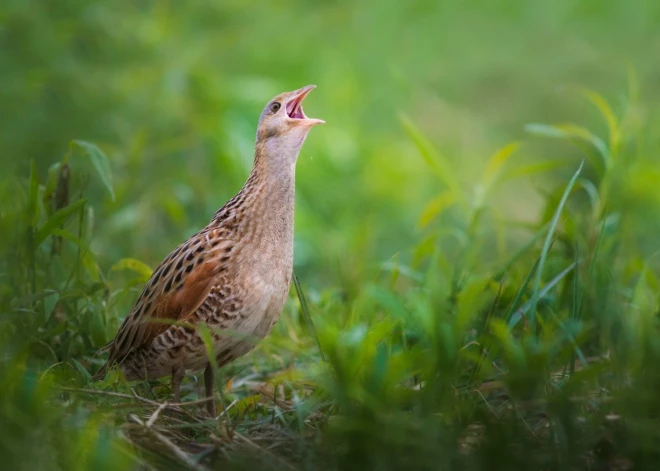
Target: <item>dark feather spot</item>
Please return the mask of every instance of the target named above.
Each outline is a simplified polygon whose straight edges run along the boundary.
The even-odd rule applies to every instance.
[[[152,305],[152,303],[150,302],[146,305],[145,310],[146,314],[147,313],[149,312]]]
[[[185,270],[187,272],[185,273],[190,273],[192,270],[194,266],[194,265],[191,264],[187,266]]]
[[[187,256],[186,259],[187,261],[191,261],[193,260],[195,256],[194,252],[191,251]]]
[[[230,258],[229,256],[226,256],[221,258],[220,262],[223,263],[227,262]]]
[[[204,257],[202,256],[200,256],[197,261],[198,264],[200,264],[204,261]]]
[[[234,246],[230,246],[225,249],[225,253],[230,253],[232,251],[233,247]]]
[[[164,269],[162,275],[165,276],[167,275],[170,270],[172,266],[172,265],[170,262]]]
[[[176,282],[174,283],[179,283],[181,280],[182,275],[182,271],[180,271],[176,276],[174,281]]]
[[[178,270],[182,267],[183,263],[183,258],[181,258],[176,265],[175,269]]]
[[[204,247],[203,246],[199,246],[198,248],[197,246],[196,252],[200,253],[204,251]]]
[[[172,279],[170,279],[166,285],[164,291],[167,292],[171,289],[172,281]]]
[[[126,334],[121,340],[121,341],[117,349],[118,352],[123,352],[127,349],[128,345],[126,345],[129,338],[128,334],[127,336]]]
[[[216,356],[216,361],[220,367],[221,365],[222,367],[222,363],[228,360],[229,356],[230,358],[231,350],[227,348],[223,350]]]

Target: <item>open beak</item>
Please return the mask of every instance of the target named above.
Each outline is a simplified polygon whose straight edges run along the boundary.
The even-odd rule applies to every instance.
[[[286,104],[286,112],[289,119],[298,121],[296,124],[311,126],[324,123],[326,122],[320,119],[308,118],[304,113],[302,106],[302,102],[309,92],[315,88],[315,85],[308,85],[292,93]]]

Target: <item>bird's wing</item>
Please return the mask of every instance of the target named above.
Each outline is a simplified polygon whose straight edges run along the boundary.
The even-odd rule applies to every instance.
[[[174,322],[183,322],[193,315],[206,298],[218,275],[226,270],[235,243],[228,239],[221,228],[206,228],[193,236],[170,254],[153,273],[129,315],[125,319],[115,338],[106,348],[110,353],[106,366],[111,366],[116,362],[120,362],[130,353],[147,345]]]

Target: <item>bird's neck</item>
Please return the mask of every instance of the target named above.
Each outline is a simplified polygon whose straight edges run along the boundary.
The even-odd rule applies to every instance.
[[[254,165],[249,177],[240,192],[216,213],[213,221],[221,224],[232,221],[238,236],[252,239],[258,244],[278,244],[292,253],[293,233],[293,221],[295,194],[295,163],[297,155],[272,154],[267,147],[257,145],[255,155]]]
[[[252,206],[257,216],[266,222],[280,222],[284,219],[293,221],[293,215],[295,195],[295,163],[284,163],[281,167],[275,166],[268,162],[268,157],[255,160],[255,165],[242,191],[254,193]]]
[[[256,192],[255,199],[255,205],[271,212],[279,214],[283,211],[293,211],[293,204],[295,192],[295,171],[299,148],[290,149],[282,146],[272,146],[267,143],[256,142],[255,155],[253,168],[243,190],[250,192]]]
[[[257,143],[255,154],[254,163],[250,178],[253,177],[259,181],[262,187],[269,187],[271,190],[282,191],[294,190],[295,176],[295,170],[299,149],[292,149],[282,148],[278,146],[270,147],[266,144]]]

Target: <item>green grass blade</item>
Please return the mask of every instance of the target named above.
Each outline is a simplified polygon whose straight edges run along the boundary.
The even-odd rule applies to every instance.
[[[481,183],[485,193],[487,193],[489,188],[497,181],[502,172],[502,170],[508,160],[520,148],[521,143],[516,141],[508,144],[493,154],[486,163],[486,166],[481,179]]]
[[[294,271],[293,276],[294,284],[296,291],[301,307],[302,314],[308,327],[314,338],[322,360],[323,360],[324,364],[326,360],[323,351],[321,347],[320,341],[318,336],[310,314],[309,309],[306,298],[303,291],[297,276]]]
[[[536,309],[536,305],[539,298],[545,296],[562,280],[576,267],[576,263],[572,263],[549,282],[538,292],[535,300],[534,296],[517,311],[511,317],[509,324],[509,328],[513,328],[521,319],[525,315],[529,313],[530,323],[532,322],[531,320],[534,316],[534,312],[532,308]],[[537,271],[537,279],[541,269],[539,260],[539,265]]]
[[[215,352],[213,346],[213,340],[210,328],[204,323],[195,325],[204,344],[209,363],[214,373],[215,384],[215,388],[218,393],[223,410],[226,411],[226,407],[224,397],[224,391],[222,379],[220,373],[220,369],[217,364]],[[227,420],[231,425],[231,419],[228,413],[226,416]]]
[[[537,259],[519,289],[513,301],[504,316],[504,322],[509,324],[509,328],[513,328],[518,321],[519,317],[515,322],[509,321],[512,317],[513,312],[517,310],[521,300],[538,267],[539,260]]]
[[[418,221],[418,226],[421,230],[425,228],[443,212],[455,203],[455,195],[450,191],[445,191],[434,198],[426,205],[421,214]]]
[[[550,224],[546,223],[519,249],[504,263],[504,266],[495,273],[492,278],[499,281],[512,266],[539,240],[542,238]]]
[[[563,194],[559,204],[552,219],[550,227],[543,246],[539,261],[539,265],[533,288],[530,313],[530,321],[531,325],[535,325],[535,319],[543,269],[549,252],[553,237],[557,227],[561,214],[574,185],[578,178],[582,170],[584,163],[584,159],[575,173],[569,182]]]
[[[607,124],[609,135],[609,141],[610,153],[614,158],[616,156],[621,138],[618,120],[614,112],[608,102],[599,94],[587,89],[581,88],[578,92],[596,107],[603,117]]]
[[[405,131],[413,142],[424,159],[446,187],[452,191],[457,196],[462,194],[460,186],[459,186],[454,172],[446,161],[433,146],[409,117],[404,114],[400,114],[399,119]]]
[[[580,307],[579,294],[579,270],[576,269],[573,275],[573,285],[572,308],[571,317],[574,321],[578,320]],[[569,369],[571,377],[574,373],[575,363],[575,351],[571,355]],[[574,263],[577,265],[579,258],[579,245],[576,240],[574,251],[575,252]]]
[[[568,163],[568,159],[557,158],[557,159],[542,161],[516,167],[510,170],[503,172],[500,178],[500,182],[502,183],[522,177],[528,177],[535,174],[545,173],[555,169],[563,167]]]
[[[595,168],[600,169],[609,169],[611,166],[611,159],[608,147],[602,139],[595,135],[585,128],[574,124],[560,124],[552,125],[537,123],[531,123],[525,126],[525,130],[531,134],[546,137],[563,139],[577,143],[584,142],[596,149],[602,160],[602,165],[598,165],[598,161],[591,158],[591,154],[587,152],[587,156],[591,161]]]

